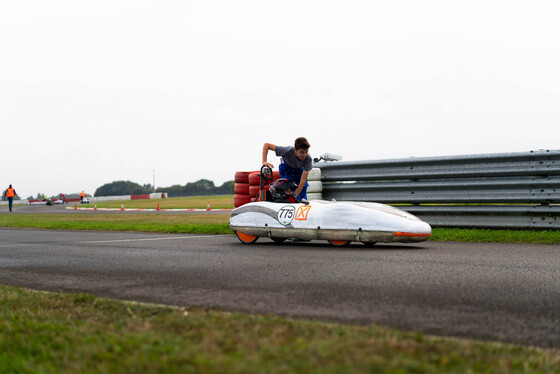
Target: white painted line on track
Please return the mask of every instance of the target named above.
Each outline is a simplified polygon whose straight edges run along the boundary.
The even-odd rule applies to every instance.
[[[64,209],[73,210],[98,211],[142,211],[155,212],[159,211],[164,212],[168,211],[171,212],[197,212],[214,211],[218,211],[231,212],[233,209],[226,208],[222,209],[211,209],[211,210],[200,208],[201,209],[189,208],[182,209],[180,208],[160,209],[148,208],[101,208],[79,207],[67,207]]]
[[[124,239],[108,240],[88,241],[78,242],[78,244],[86,244],[105,243],[128,242],[149,241],[166,240],[189,239],[208,238],[212,237],[216,237],[218,235],[206,235],[202,236],[191,236],[169,237],[148,238],[130,239]]]

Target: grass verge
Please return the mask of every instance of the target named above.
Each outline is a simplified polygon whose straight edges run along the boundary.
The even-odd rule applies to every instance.
[[[50,229],[81,230],[116,231],[134,231],[168,233],[226,234],[231,234],[228,223],[230,214],[186,214],[178,215],[156,214],[40,214],[23,214],[21,215],[0,215],[0,227],[27,228]]]
[[[212,209],[230,209],[234,208],[234,202],[233,195],[214,195],[210,196],[201,196],[179,197],[160,199],[123,200],[110,201],[106,202],[101,202],[96,204],[98,208],[121,208],[122,204],[129,209],[156,209],[159,203],[160,209],[206,209],[208,204],[209,204]],[[79,204],[80,207],[94,207],[95,204],[89,203],[91,204]]]
[[[268,316],[185,308],[175,308],[110,300],[84,294],[54,294],[4,286],[0,286],[0,372],[5,373],[213,373],[217,372],[238,373],[284,373],[288,372],[309,373],[475,373],[551,373],[560,371],[560,352],[528,347],[425,336],[419,333],[406,333],[380,327],[345,325]]]
[[[433,237],[429,240],[448,241],[481,242],[506,243],[544,244],[560,244],[560,231],[536,230],[501,230],[479,229],[455,229],[437,228],[433,230]]]
[[[12,215],[4,214],[0,215],[0,227],[54,229],[95,230],[112,231],[135,231],[169,233],[227,234],[231,234],[228,223],[230,214],[208,214],[204,212],[200,214],[105,214],[101,213],[91,214],[26,214]],[[457,241],[511,243],[552,244],[560,244],[560,231],[502,230],[462,229],[449,229],[435,228],[430,240],[443,241]]]

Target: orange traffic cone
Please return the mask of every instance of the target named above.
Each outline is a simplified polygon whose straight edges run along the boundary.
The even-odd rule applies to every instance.
[[[207,205],[207,209],[205,210],[210,211],[211,209],[210,208],[210,204],[208,201]]]
[[[75,205],[74,209],[77,210],[77,203],[75,203]]]
[[[159,211],[160,210],[160,206],[158,201],[157,205],[157,209],[155,210]]]
[[[121,210],[124,211],[125,210],[124,207],[124,203],[122,203],[121,206]]]
[[[94,206],[94,210],[97,210],[97,207],[95,203]]]

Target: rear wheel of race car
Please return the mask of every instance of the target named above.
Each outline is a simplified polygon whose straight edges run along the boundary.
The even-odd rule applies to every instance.
[[[249,244],[255,243],[258,239],[260,237],[237,232],[239,231],[235,231],[235,233],[237,237],[242,243]]]
[[[277,243],[281,243],[285,241],[287,239],[285,238],[270,237],[272,238],[270,239]]]
[[[329,243],[334,246],[341,247],[346,246],[350,244],[350,241],[336,240],[328,240]]]

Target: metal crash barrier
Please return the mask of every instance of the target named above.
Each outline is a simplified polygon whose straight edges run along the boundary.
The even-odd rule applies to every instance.
[[[325,200],[379,202],[396,206],[417,216],[435,227],[495,228],[508,229],[560,229],[560,151],[540,150],[528,152],[414,158],[345,162],[316,162],[313,166],[321,169],[323,196]]]

